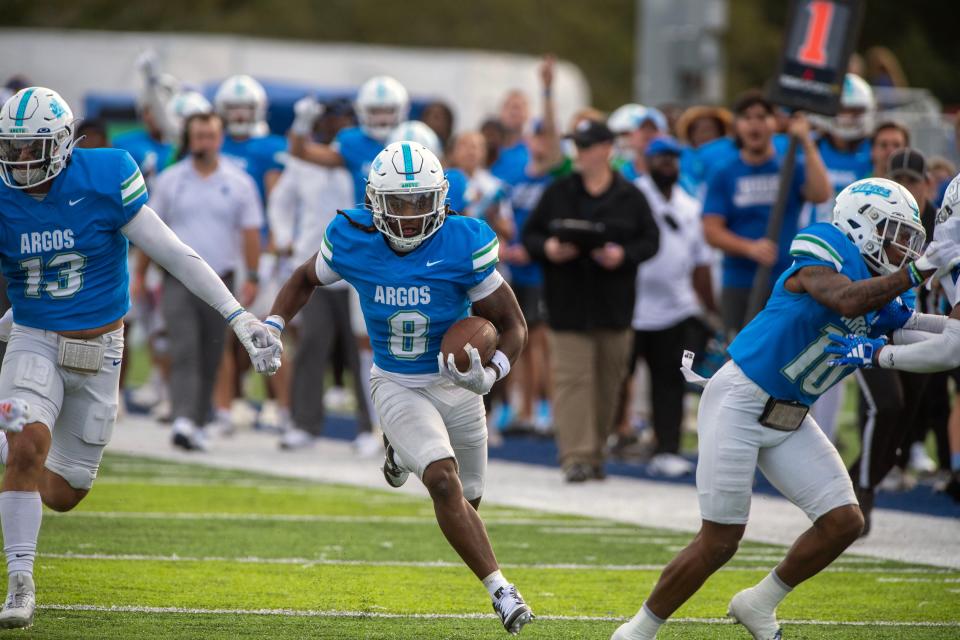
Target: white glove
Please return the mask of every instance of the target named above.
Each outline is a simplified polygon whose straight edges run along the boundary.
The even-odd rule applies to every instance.
[[[22,431],[24,426],[30,421],[29,410],[29,405],[26,401],[16,398],[12,398],[6,400],[0,401],[0,430],[17,433]]]
[[[136,67],[148,82],[155,82],[159,77],[159,64],[155,50],[149,49],[140,54],[137,58],[135,62]]]
[[[5,342],[9,340],[12,331],[13,319],[13,315],[12,308],[9,308],[0,319],[0,341]]]
[[[282,317],[275,315],[271,315],[266,318],[263,323],[265,327],[272,337],[281,345],[281,349],[276,354],[272,365],[275,369],[279,369],[280,365],[280,357],[282,353],[282,332],[285,326],[285,322]]]
[[[914,264],[921,271],[936,270],[938,275],[949,271],[952,266],[960,262],[960,243],[949,239],[935,240],[929,244],[923,254]],[[960,224],[960,218],[956,221]]]
[[[480,357],[479,352],[474,346],[467,349],[471,365],[467,372],[462,373],[457,369],[453,353],[449,354],[445,365],[442,353],[438,353],[438,363],[440,375],[456,385],[480,395],[484,395],[488,393],[498,378],[497,372],[491,367],[483,367]]]
[[[251,313],[244,311],[230,322],[231,327],[239,340],[246,350],[256,371],[262,374],[273,375],[279,369],[282,350],[282,342],[270,331],[268,326],[261,322]]]
[[[294,135],[307,136],[311,134],[316,120],[323,112],[323,106],[312,96],[307,96],[295,102],[294,107],[294,111],[295,117],[292,125],[291,130]]]

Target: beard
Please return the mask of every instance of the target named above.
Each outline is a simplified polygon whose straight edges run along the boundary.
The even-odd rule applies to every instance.
[[[678,174],[673,172],[667,173],[656,171],[650,171],[650,178],[661,192],[669,192],[678,180]]]

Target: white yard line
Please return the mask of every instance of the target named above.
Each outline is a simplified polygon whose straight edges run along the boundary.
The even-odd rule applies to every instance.
[[[696,490],[693,486],[614,476],[605,481],[571,485],[563,483],[559,470],[540,466],[491,460],[488,467],[484,503],[607,519],[649,527],[695,532],[700,523]],[[314,448],[291,452],[277,450],[273,437],[258,432],[241,432],[231,438],[214,440],[212,452],[190,454],[170,447],[168,429],[161,429],[152,420],[128,415],[116,427],[110,447],[112,451],[177,462],[194,462],[217,468],[243,470],[380,489],[386,489],[379,467],[381,459],[358,459],[348,442],[322,438]],[[882,559],[960,568],[960,520],[879,509],[874,512],[871,535],[853,545],[851,552]],[[754,495],[746,540],[789,546],[810,524],[802,512],[783,498],[766,495]],[[413,477],[398,491],[407,495],[426,496],[424,489]]]
[[[39,559],[66,559],[108,561],[153,562],[229,562],[241,564],[265,564],[313,566],[402,567],[424,568],[463,568],[462,562],[438,561],[361,560],[293,557],[287,558],[276,558],[249,556],[232,557],[224,556],[194,556],[151,554],[66,553],[39,553]],[[630,564],[626,565],[578,563],[502,563],[502,567],[512,569],[636,571],[660,571],[664,567],[660,564]],[[946,569],[924,568],[843,567],[832,566],[825,571],[832,573],[882,574],[911,574],[920,575],[954,573]],[[960,582],[960,578],[953,579],[897,578],[878,578],[879,582]],[[769,565],[751,566],[726,565],[721,571],[755,572],[765,572],[769,570]]]
[[[492,614],[468,613],[433,614],[368,612],[359,611],[276,609],[236,609],[161,607],[126,605],[100,606],[96,605],[42,604],[37,607],[45,610],[161,614],[214,615],[219,614],[294,617],[398,619],[417,619],[424,620],[447,619],[464,620],[497,618]],[[881,620],[869,621],[781,620],[785,625],[856,626],[958,628],[960,622],[932,622],[922,621],[904,622]],[[538,620],[584,622],[622,622],[629,618],[612,616],[583,616],[539,615]],[[736,624],[734,620],[727,618],[688,618],[670,618],[671,623]]]

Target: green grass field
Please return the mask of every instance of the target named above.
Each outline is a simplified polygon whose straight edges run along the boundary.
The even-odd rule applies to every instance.
[[[435,523],[428,500],[386,491],[374,491],[112,455],[107,456],[95,489],[76,511],[66,514],[45,513],[36,572],[40,608],[33,629],[6,633],[13,637],[63,639],[78,638],[387,638],[391,639],[507,637],[492,613],[486,592],[447,546]],[[657,578],[660,569],[689,538],[689,534],[630,526],[614,522],[485,505],[482,511],[506,576],[516,582],[540,618],[522,632],[528,638],[608,638],[621,619],[632,615]],[[780,608],[787,638],[960,638],[960,572],[845,555],[830,571],[801,586]],[[735,559],[700,591],[660,633],[663,638],[748,638],[746,631],[723,620],[727,601],[736,591],[759,580],[778,560],[783,548],[746,542]]]

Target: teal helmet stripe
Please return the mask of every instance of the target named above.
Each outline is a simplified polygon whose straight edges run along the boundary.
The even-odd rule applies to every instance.
[[[410,147],[407,143],[402,143],[402,150],[404,165],[404,170],[407,180],[412,180],[415,178],[414,173],[412,157],[412,153]]]
[[[30,88],[25,91],[21,100],[18,106],[16,117],[16,126],[22,126],[28,104],[35,90],[34,88]]]

